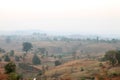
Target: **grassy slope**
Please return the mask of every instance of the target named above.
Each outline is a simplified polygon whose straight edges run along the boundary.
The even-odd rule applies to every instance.
[[[46,72],[45,75],[51,79],[48,80],[52,80],[52,78],[50,78],[56,74],[58,74],[58,77],[63,79],[78,80],[79,80],[84,77],[88,77],[88,78],[92,77],[96,77],[96,79],[102,76],[103,78],[103,80],[110,80],[108,76],[109,76],[114,73],[120,73],[120,67],[116,67],[108,69],[109,67],[109,65],[105,63],[102,64],[106,67],[104,68],[103,68],[99,66],[100,62],[99,61],[89,60],[74,60],[76,61],[71,61],[62,65],[56,67]],[[119,77],[119,76],[117,77],[111,77],[112,80],[120,80],[118,79]],[[81,71],[81,68],[85,69],[83,70],[85,71]],[[106,73],[106,69],[108,73],[107,75]]]

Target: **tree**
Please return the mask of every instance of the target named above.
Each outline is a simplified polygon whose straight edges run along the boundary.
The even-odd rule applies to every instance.
[[[18,61],[20,61],[20,57],[16,56],[15,55],[15,60]]]
[[[10,60],[9,56],[7,55],[4,56],[4,61],[9,62]]]
[[[55,66],[61,65],[61,62],[58,60],[55,61]]]
[[[5,73],[9,75],[8,76],[7,80],[19,80],[23,77],[17,73],[16,72],[16,67],[15,63],[11,62],[9,62],[9,63],[5,65],[4,70],[5,68]]]
[[[32,60],[32,61],[34,65],[38,65],[41,64],[41,60],[39,58],[35,53]]]
[[[43,75],[43,71],[41,70],[40,69],[38,74],[39,76]]]
[[[14,56],[14,50],[11,50],[9,54],[11,55],[9,56]]]
[[[5,70],[6,74],[8,74],[16,71],[16,67],[15,63],[11,62],[7,63],[9,64],[6,64],[4,68],[5,68]]]
[[[111,51],[107,51],[104,57],[105,60],[109,60],[110,62],[113,66],[119,64],[120,64],[120,51],[116,50],[109,50]]]
[[[0,49],[0,53],[5,53],[5,50],[1,48]]]
[[[32,44],[28,42],[24,42],[23,45],[23,51],[27,52],[26,53],[33,48]]]

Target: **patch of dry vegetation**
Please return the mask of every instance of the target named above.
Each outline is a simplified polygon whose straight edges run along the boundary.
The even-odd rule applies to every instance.
[[[119,74],[120,70],[119,72],[120,68],[119,70],[120,67],[116,67],[108,69],[108,65],[109,66],[106,62],[101,63],[105,66],[103,67],[100,66],[100,62],[99,61],[91,60],[73,60],[75,61],[71,61],[62,65],[58,66],[53,69],[46,71],[45,74],[46,76],[52,78],[52,76],[56,74],[57,78],[61,78],[61,79],[65,80],[69,78],[71,80],[81,80],[83,78],[87,79],[91,79],[95,78],[95,80],[98,80],[96,79],[100,80],[100,78],[104,80],[109,80],[109,76],[110,74],[115,75],[112,73],[116,72],[115,73]],[[115,79],[112,79],[114,77],[114,76],[110,78],[113,80]],[[83,68],[83,70],[80,69]]]

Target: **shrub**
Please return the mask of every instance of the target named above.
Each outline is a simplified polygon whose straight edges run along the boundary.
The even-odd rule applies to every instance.
[[[5,68],[5,72],[8,74],[16,71],[16,66],[13,62],[9,62],[11,63],[6,64],[4,68]]]
[[[42,69],[41,71],[40,69],[38,75],[40,75],[40,77],[43,73]]]
[[[9,56],[7,55],[4,56],[4,61],[9,62],[10,60]]]
[[[22,77],[20,75],[14,72],[15,73],[10,73],[8,77],[8,80],[18,80]]]
[[[5,53],[5,50],[1,48],[0,47],[0,52],[3,53]]]
[[[101,63],[98,64],[100,65],[98,66],[103,67],[103,64]]]
[[[61,62],[58,60],[55,61],[55,66],[61,65]]]
[[[31,50],[32,50],[33,47],[31,43],[29,42],[24,42],[23,45],[23,51],[27,52],[26,53]]]
[[[80,71],[84,71],[83,66],[80,70]]]
[[[38,65],[41,64],[41,60],[39,58],[35,53],[32,60],[32,61],[34,65]]]
[[[110,61],[113,66],[119,64],[120,64],[120,51],[116,50],[110,50],[109,52],[108,50],[104,56],[105,59]]]
[[[20,58],[17,56],[15,56],[15,60],[18,61],[20,61]]]
[[[14,56],[14,50],[11,50],[9,54],[11,55],[9,56]]]

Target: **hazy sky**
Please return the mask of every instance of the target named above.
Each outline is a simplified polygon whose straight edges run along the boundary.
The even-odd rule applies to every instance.
[[[60,32],[77,33],[88,33],[95,34],[93,33],[100,34],[120,34],[120,0],[0,0],[0,30],[6,30],[4,31],[11,30],[15,30],[32,29],[36,29],[46,31]]]

